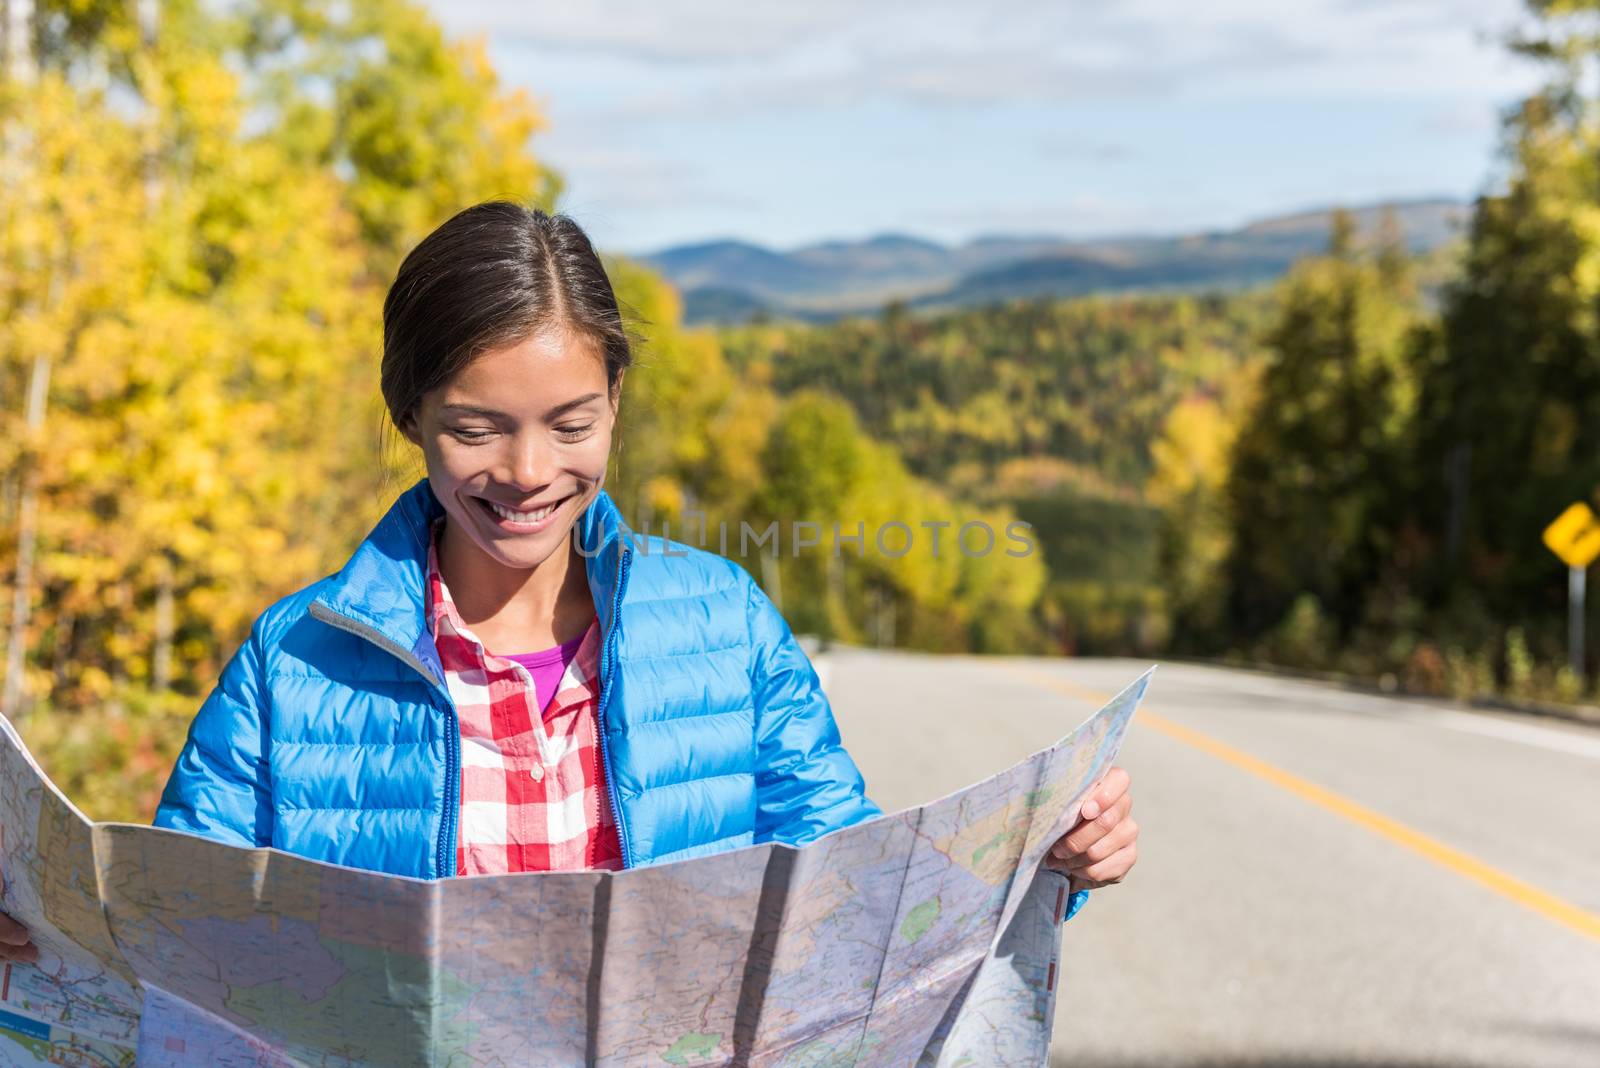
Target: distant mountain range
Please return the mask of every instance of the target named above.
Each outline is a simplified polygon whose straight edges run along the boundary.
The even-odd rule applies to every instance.
[[[757,314],[820,321],[876,310],[894,298],[916,308],[958,307],[1020,297],[1069,296],[1108,292],[1235,289],[1271,281],[1283,274],[1295,260],[1326,249],[1332,209],[1268,218],[1235,230],[1164,237],[1136,236],[1080,241],[1052,235],[987,235],[954,248],[906,234],[887,233],[858,241],[833,241],[782,251],[733,240],[674,246],[635,258],[656,268],[683,292],[688,323],[742,322]],[[1461,234],[1472,208],[1457,200],[1433,199],[1370,205],[1351,209],[1361,239],[1377,234],[1386,212],[1391,212],[1408,247],[1419,253],[1436,249]]]

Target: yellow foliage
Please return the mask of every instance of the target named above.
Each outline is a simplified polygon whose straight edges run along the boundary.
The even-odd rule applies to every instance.
[[[162,4],[159,33],[146,45],[128,6],[75,0],[71,54],[52,57],[31,85],[0,81],[0,118],[6,132],[0,193],[0,579],[26,582],[24,697],[45,764],[99,816],[146,819],[188,719],[257,614],[276,598],[333,570],[421,466],[414,449],[387,450],[377,386],[382,296],[403,252],[451,213],[496,196],[553,209],[562,184],[528,145],[545,121],[529,95],[502,87],[481,40],[451,41],[414,0],[362,0],[334,6],[263,0],[237,5]],[[867,611],[931,618],[939,641],[986,616],[1023,613],[1039,598],[1043,563],[1004,556],[1006,511],[971,511],[907,471],[894,449],[871,440],[842,405],[776,395],[766,361],[728,355],[715,333],[683,327],[680,294],[644,266],[609,256],[606,263],[637,343],[638,366],[627,378],[610,488],[635,527],[686,533],[687,512],[737,524],[760,513],[821,521],[826,535],[815,565],[816,612],[835,634],[855,636]],[[907,523],[919,546],[902,557],[869,550],[824,564],[835,518],[847,529]],[[954,531],[966,520],[984,520],[1001,535],[992,557],[968,558],[957,551]],[[29,432],[26,400],[39,369],[48,370],[42,428]],[[38,546],[31,573],[19,574],[17,548],[27,535]],[[831,458],[774,448],[783,430]],[[940,556],[927,551],[927,523],[949,522]],[[1004,409],[958,416],[1004,427]],[[785,335],[753,327],[757,350]],[[111,71],[109,87],[68,72]],[[810,596],[805,582],[790,584],[792,605]]]
[[[37,539],[25,633],[27,703],[98,722],[110,696],[138,694],[163,654],[172,667],[165,696],[193,707],[265,605],[337,566],[387,503],[378,431],[377,359],[383,287],[400,251],[448,213],[489,196],[548,197],[557,185],[526,145],[542,121],[526,96],[502,90],[479,43],[450,43],[417,5],[390,0],[351,4],[341,25],[303,7],[261,0],[296,27],[298,75],[282,83],[261,65],[253,89],[239,70],[274,58],[228,51],[240,39],[228,15],[186,5],[165,6],[154,45],[139,45],[136,28],[111,9],[78,58],[123,74],[114,95],[48,64],[33,84],[0,83],[8,147],[0,177],[0,418],[0,476],[0,568],[9,604],[22,520],[16,501],[24,491],[38,508],[28,533]],[[42,431],[26,433],[26,396],[41,362],[49,371]],[[353,67],[326,62],[359,37],[385,43]],[[301,88],[321,76],[328,95]],[[327,135],[323,145],[307,145],[307,130]]]

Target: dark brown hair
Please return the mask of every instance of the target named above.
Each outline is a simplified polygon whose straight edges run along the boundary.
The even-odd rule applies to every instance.
[[[505,201],[490,201],[462,210],[423,239],[405,258],[385,299],[380,391],[396,427],[404,428],[424,394],[444,384],[483,352],[518,342],[547,328],[568,330],[594,345],[604,362],[608,386],[615,391],[621,374],[632,362],[632,344],[609,279],[586,233],[569,217]]]

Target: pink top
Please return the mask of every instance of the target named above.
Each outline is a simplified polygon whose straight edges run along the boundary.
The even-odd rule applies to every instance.
[[[547,712],[567,666],[574,658],[585,636],[581,634],[567,642],[547,649],[521,654],[496,654],[516,662],[528,670],[533,679],[537,704],[542,715]]]

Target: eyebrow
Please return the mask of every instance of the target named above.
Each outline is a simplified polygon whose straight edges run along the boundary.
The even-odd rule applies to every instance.
[[[582,406],[604,396],[602,392],[593,392],[552,407],[545,414],[545,419],[555,419],[571,410]],[[479,406],[462,404],[447,404],[442,406],[442,410],[461,413],[478,415],[488,418],[507,418],[506,413],[493,409]]]

